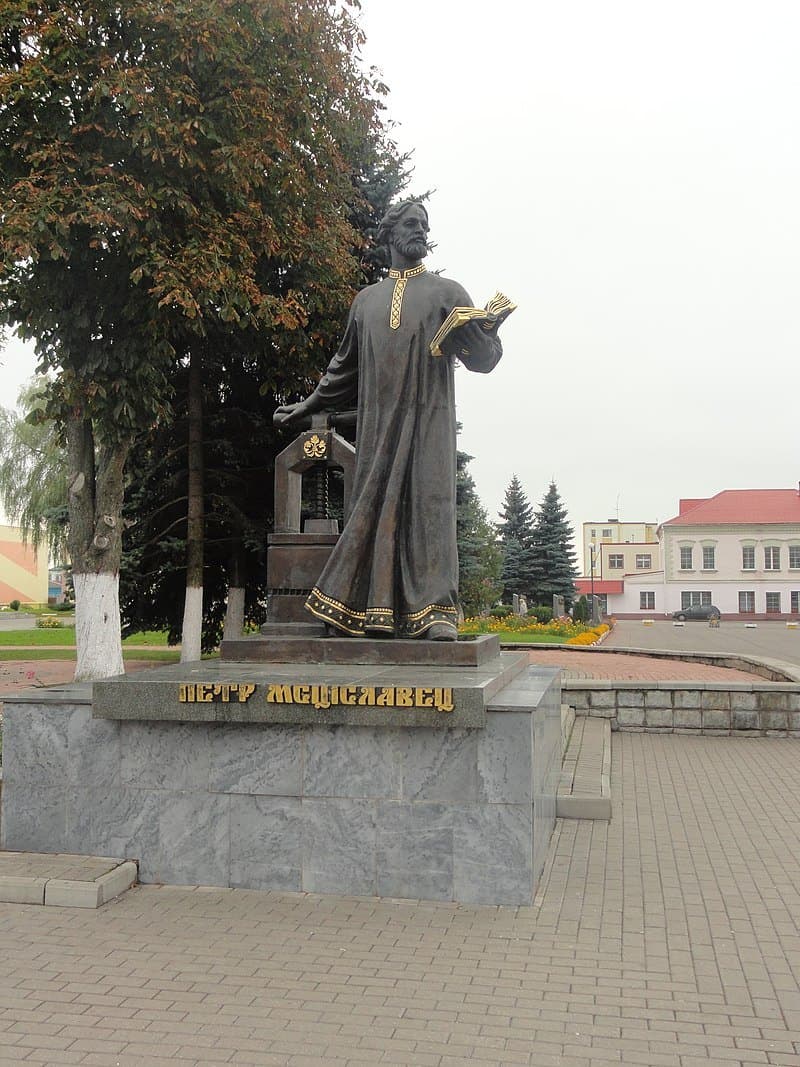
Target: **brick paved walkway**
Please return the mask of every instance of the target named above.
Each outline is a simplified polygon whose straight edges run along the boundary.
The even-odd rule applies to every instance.
[[[677,681],[686,680],[702,682],[764,682],[763,677],[736,669],[668,659],[608,652],[598,653],[536,648],[530,651],[530,662],[540,665],[561,667],[565,678],[572,679],[595,678],[599,679],[649,681]]]
[[[606,1067],[611,1063],[672,1067],[754,1067],[768,1063],[800,1067],[800,775],[800,741],[770,739],[694,738],[681,735],[619,734],[614,739],[612,822],[559,821],[542,890],[533,908],[483,908],[225,890],[141,887],[96,912],[0,904],[0,1062],[115,1065],[268,1064],[284,1067],[534,1065],[538,1067]]]
[[[27,660],[18,660],[0,661],[0,702],[3,695],[36,686],[63,684],[72,680],[75,672],[75,660]],[[128,660],[124,665],[127,673],[160,665],[150,660]]]

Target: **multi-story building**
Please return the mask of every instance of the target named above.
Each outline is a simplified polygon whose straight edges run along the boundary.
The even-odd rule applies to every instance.
[[[0,606],[15,600],[25,603],[47,604],[48,600],[48,561],[46,550],[37,554],[31,547],[23,542],[22,533],[18,528],[0,524]]]
[[[680,500],[678,514],[657,528],[660,541],[657,565],[649,569],[636,565],[636,555],[646,555],[635,546],[633,567],[628,555],[623,555],[623,567],[614,583],[606,581],[613,574],[607,565],[611,549],[603,545],[604,569],[601,581],[595,581],[595,592],[605,596],[605,611],[623,617],[670,614],[695,604],[714,604],[725,617],[764,618],[800,616],[800,488],[773,490],[725,490],[710,498]],[[580,592],[587,592],[589,583],[585,578],[578,582]]]
[[[587,522],[582,524],[584,576],[575,582],[579,593],[588,596],[593,592],[598,599],[601,614],[614,613],[613,603],[624,593],[625,578],[630,573],[649,576],[661,568],[661,547],[658,540],[656,523],[622,522],[616,519],[609,519],[604,522]]]
[[[653,554],[658,548],[657,526],[655,523],[631,522],[623,522],[617,519],[609,519],[603,522],[586,522],[582,524],[582,547],[585,574],[590,575],[592,548],[594,545],[594,572],[596,577],[619,578],[619,572],[627,570],[629,560],[634,564],[637,553],[635,546],[649,546],[642,549],[641,555]],[[657,559],[653,565],[659,566]]]

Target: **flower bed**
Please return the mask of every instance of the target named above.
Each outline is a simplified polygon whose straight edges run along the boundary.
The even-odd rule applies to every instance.
[[[568,619],[555,619],[548,623],[538,623],[534,618],[522,616],[511,615],[503,618],[487,617],[467,618],[459,628],[461,634],[495,634],[508,640],[534,640],[565,644],[590,645],[595,643],[611,628],[604,623],[594,627],[576,623]]]

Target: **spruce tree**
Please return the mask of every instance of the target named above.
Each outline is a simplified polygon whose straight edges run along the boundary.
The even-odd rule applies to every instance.
[[[496,534],[476,492],[474,480],[466,468],[472,457],[461,451],[457,452],[456,499],[456,515],[459,568],[459,598],[465,617],[477,615],[490,608],[498,599],[502,591],[500,579],[503,559],[502,551],[496,540]]]
[[[567,513],[562,503],[555,483],[551,482],[548,490],[535,516],[533,535],[534,578],[534,598],[537,603],[551,604],[553,595],[561,595],[571,604],[575,594],[576,563],[577,558],[574,546],[574,531],[567,519]]]
[[[500,513],[501,521],[497,526],[504,557],[502,576],[504,601],[510,603],[514,594],[523,595],[530,599],[534,591],[534,521],[533,510],[523,490],[518,476],[514,474],[506,492],[503,506]]]

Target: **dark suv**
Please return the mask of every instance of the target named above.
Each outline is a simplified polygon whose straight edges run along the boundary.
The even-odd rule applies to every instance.
[[[709,604],[695,605],[681,609],[673,613],[672,618],[680,621],[689,620],[719,620],[722,615],[716,606]]]

